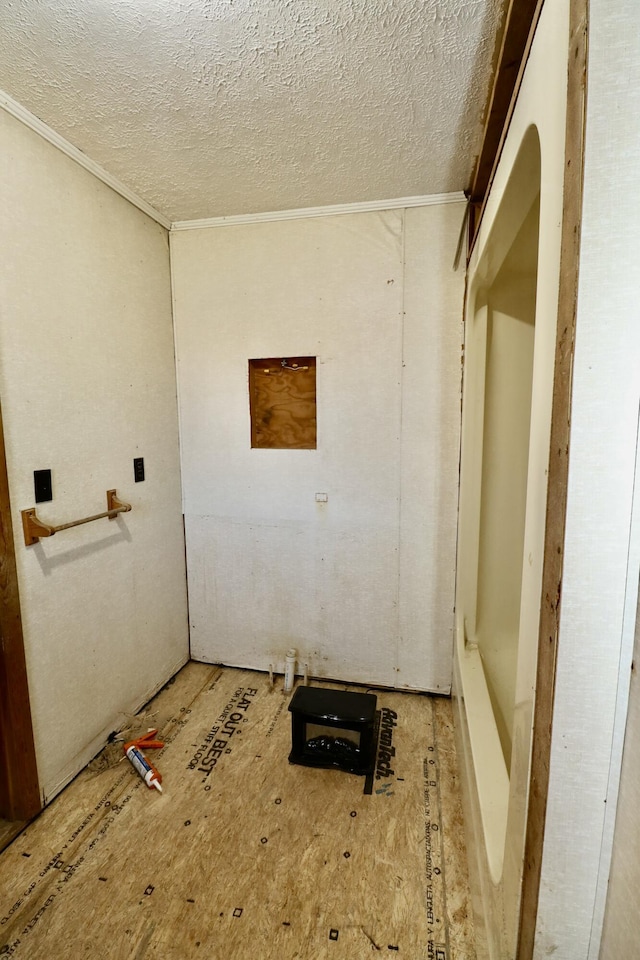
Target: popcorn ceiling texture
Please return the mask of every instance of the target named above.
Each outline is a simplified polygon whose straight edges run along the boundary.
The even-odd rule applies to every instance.
[[[0,17],[0,87],[171,219],[180,220],[456,191],[467,187],[477,149],[504,0],[50,0],[5,0]]]

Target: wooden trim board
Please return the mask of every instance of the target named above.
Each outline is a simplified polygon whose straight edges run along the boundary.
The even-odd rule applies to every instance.
[[[546,815],[561,597],[570,435],[572,370],[575,335],[583,184],[587,54],[588,0],[571,0],[564,188],[559,295],[545,537],[532,756],[520,923],[517,957],[521,960],[530,960],[533,956]]]
[[[469,229],[470,249],[472,247],[479,228],[485,204],[497,167],[524,72],[535,28],[540,15],[543,0],[510,0],[488,105],[481,149],[477,159],[468,195],[470,204]]]
[[[28,820],[40,811],[41,807],[29,698],[13,532],[1,411],[0,413],[0,684],[0,817],[9,820]]]

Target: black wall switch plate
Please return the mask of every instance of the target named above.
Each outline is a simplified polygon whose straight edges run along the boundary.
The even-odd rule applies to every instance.
[[[52,490],[52,481],[50,468],[43,470],[34,470],[34,480],[35,502],[39,503],[51,501],[53,499]]]
[[[140,482],[145,480],[144,458],[136,458],[133,460],[134,470],[134,479],[136,483]]]

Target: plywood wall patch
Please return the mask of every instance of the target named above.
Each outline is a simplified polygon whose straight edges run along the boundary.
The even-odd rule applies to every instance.
[[[316,449],[317,444],[316,411],[316,357],[283,357],[249,360],[249,387],[252,448],[291,449]]]

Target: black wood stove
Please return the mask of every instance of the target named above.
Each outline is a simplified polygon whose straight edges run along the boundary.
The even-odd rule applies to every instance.
[[[295,691],[288,708],[292,715],[292,747],[288,762],[309,766],[340,769],[350,773],[366,775],[372,771],[375,758],[374,734],[377,699],[374,694],[342,691],[315,687],[301,686]]]

